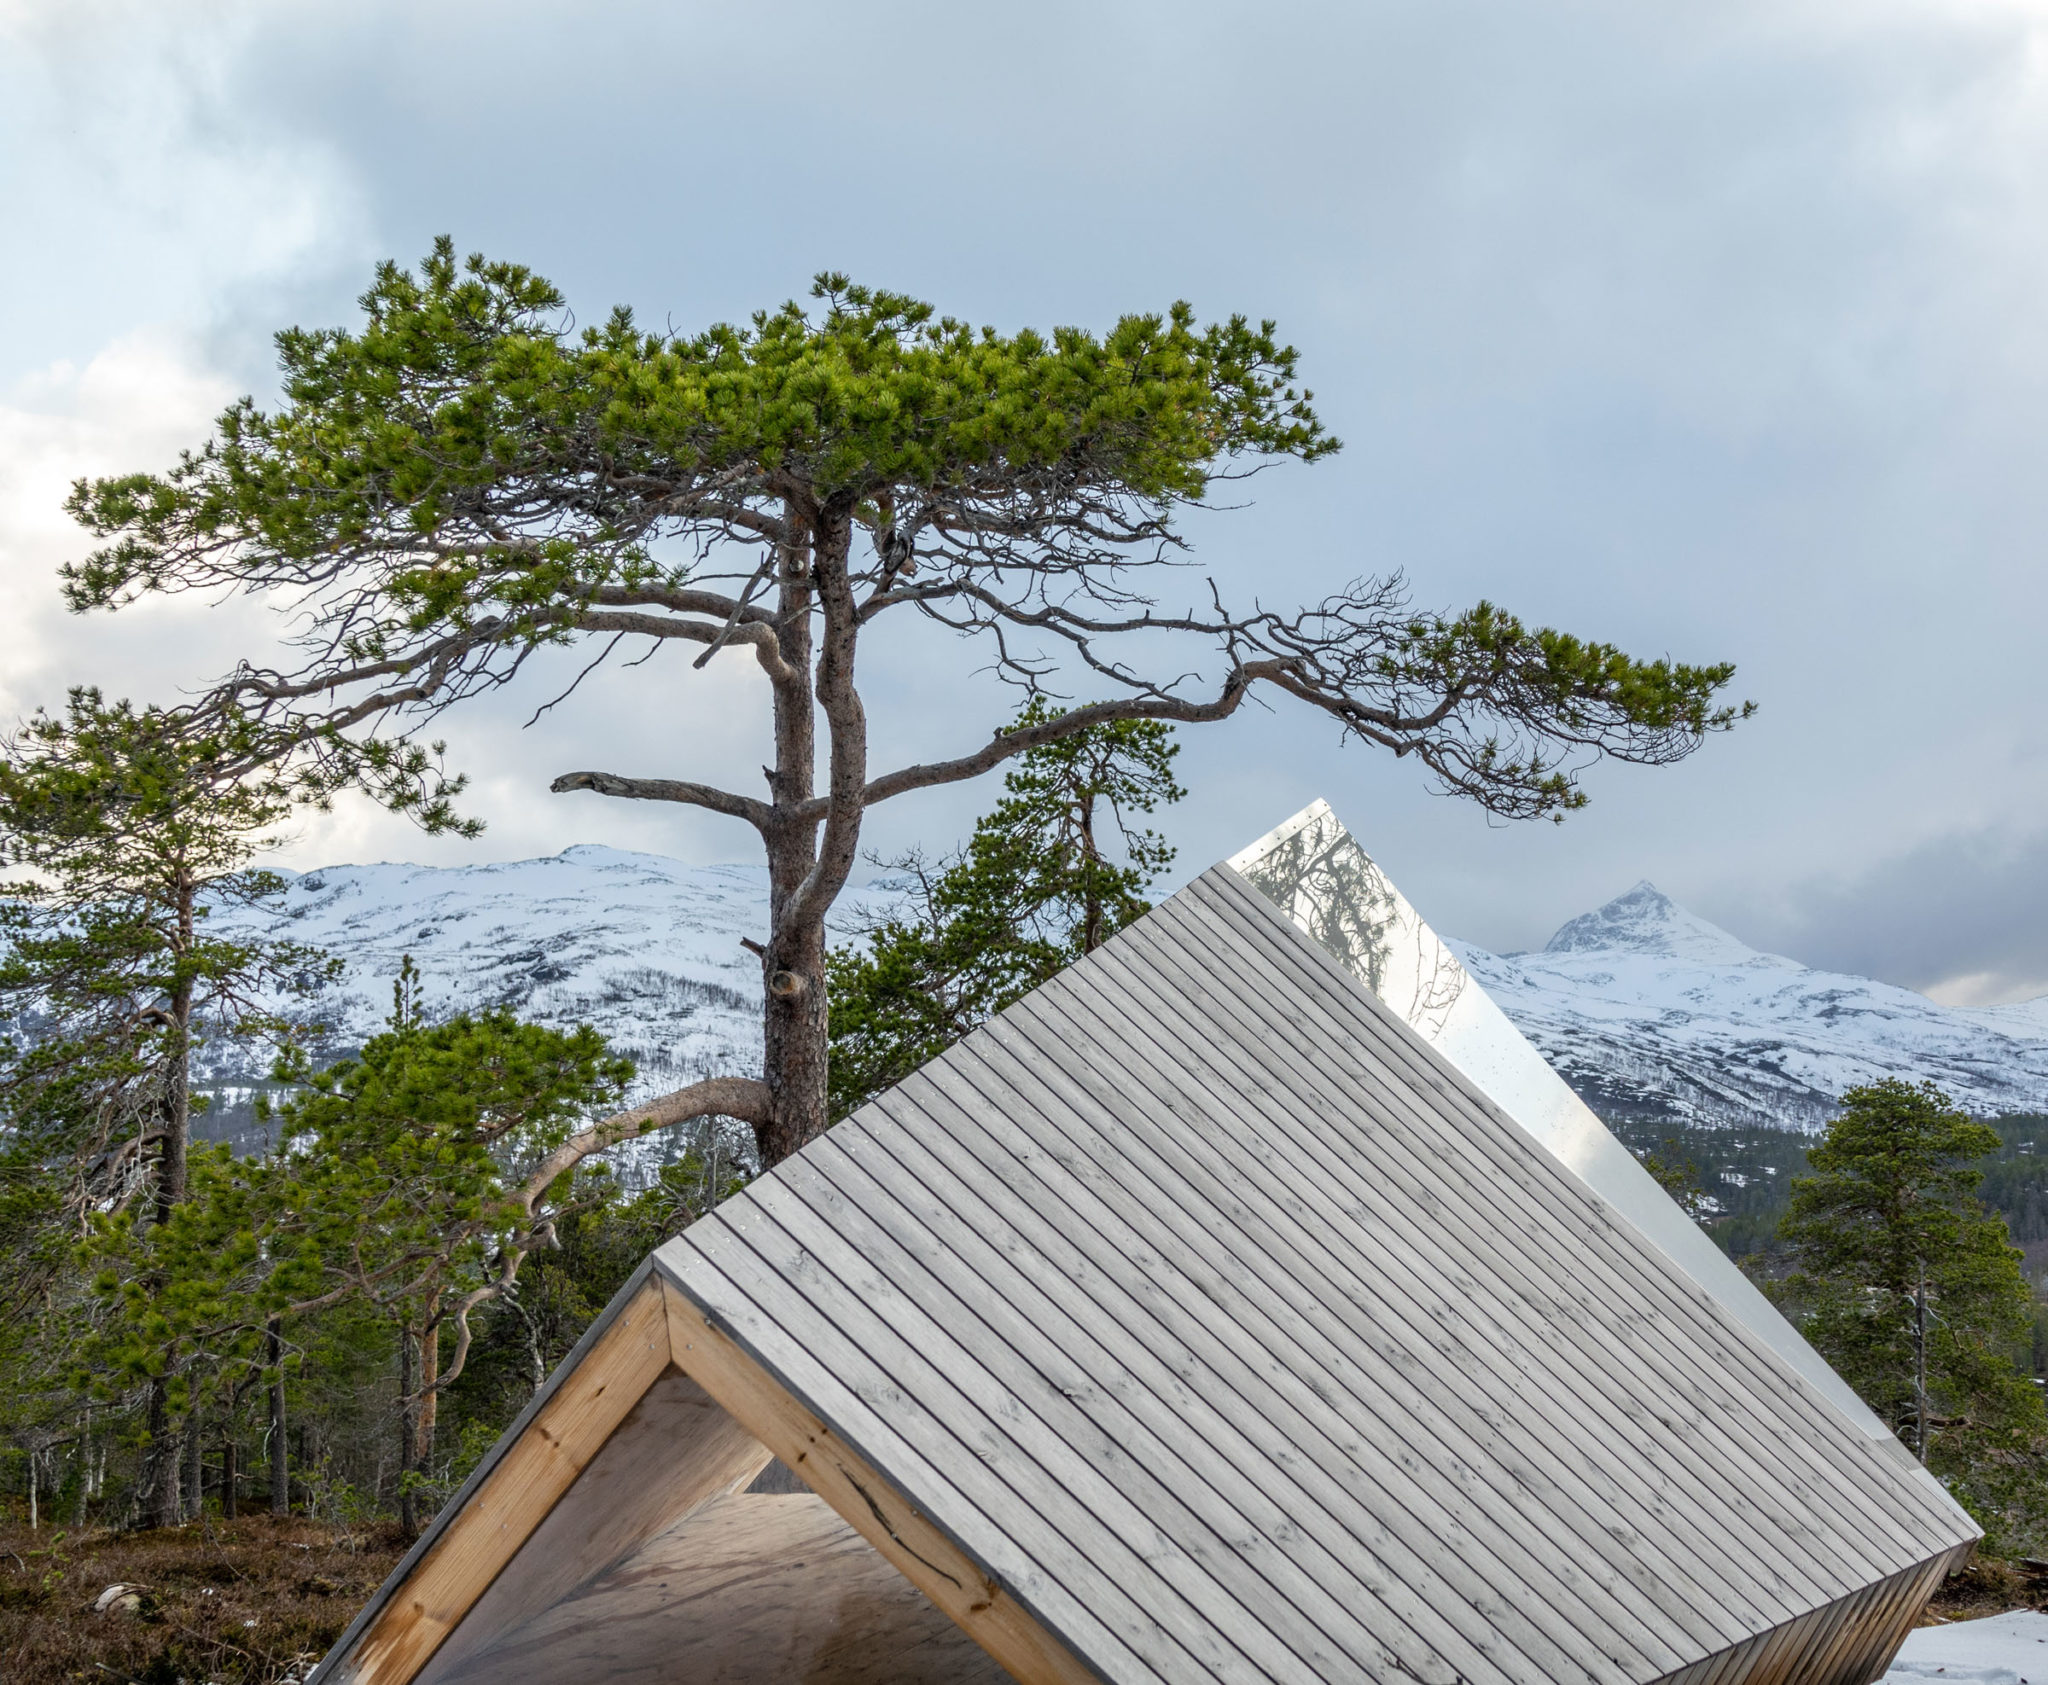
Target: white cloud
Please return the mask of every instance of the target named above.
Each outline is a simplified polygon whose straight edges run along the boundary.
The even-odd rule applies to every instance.
[[[326,141],[252,112],[239,81],[253,39],[281,7],[255,4],[151,5],[112,0],[57,4],[16,1],[0,14],[0,184],[12,261],[0,268],[0,304],[11,322],[35,324],[0,347],[0,381],[47,361],[53,350],[83,362],[116,333],[132,333],[141,323],[174,323],[187,332],[222,331],[233,340],[242,310],[274,308],[274,296],[335,265],[358,266],[368,246],[365,198],[358,172]]]
[[[195,652],[228,644],[239,616],[197,603],[156,605],[124,621],[101,620],[89,629],[64,611],[57,588],[57,566],[89,549],[90,537],[67,516],[63,505],[75,479],[165,465],[205,436],[213,417],[235,394],[221,373],[206,366],[193,345],[163,333],[141,332],[116,340],[83,366],[57,362],[19,381],[0,404],[0,709],[9,718],[57,699],[71,682],[99,682],[118,693],[164,698],[195,677],[189,664]]]

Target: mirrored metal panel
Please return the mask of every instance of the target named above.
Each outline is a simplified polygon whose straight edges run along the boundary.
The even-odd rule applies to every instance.
[[[1318,801],[1225,863],[1280,909],[1515,1121],[1764,1342],[1786,1359],[1849,1419],[1875,1437],[1898,1443],[1891,1433],[1703,1231],[1684,1213],[1516,1028],[1344,828],[1325,801]]]

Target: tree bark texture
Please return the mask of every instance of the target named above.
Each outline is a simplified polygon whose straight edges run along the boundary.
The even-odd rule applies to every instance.
[[[441,1318],[438,1299],[429,1308],[418,1349],[417,1401],[414,1418],[413,1468],[423,1474],[430,1469],[437,1421]]]
[[[184,1453],[185,1475],[185,1515],[187,1519],[197,1519],[203,1515],[204,1473],[203,1453],[204,1442],[201,1416],[195,1404],[187,1420]]]
[[[416,1387],[415,1334],[409,1325],[401,1324],[399,1330],[399,1504],[401,1528],[407,1536],[414,1536],[419,1532],[416,1500],[412,1480],[418,1398]]]
[[[168,1005],[171,1044],[165,1068],[165,1090],[156,1195],[157,1221],[164,1222],[187,1195],[191,1105],[189,1060],[194,987],[184,968],[194,942],[197,886],[190,874],[180,869],[176,886],[175,915],[177,930],[175,958],[180,968]]]
[[[1925,1466],[1928,1454],[1929,1414],[1927,1383],[1927,1290],[1925,1262],[1918,1262],[1915,1293],[1915,1396],[1917,1420],[1917,1459]]]
[[[280,1320],[272,1317],[266,1326],[266,1361],[274,1373],[269,1388],[269,1451],[270,1513],[280,1517],[289,1513],[289,1451],[286,1433],[286,1415],[285,1382],[282,1368],[283,1346]]]
[[[866,718],[854,685],[854,653],[859,619],[847,566],[854,532],[850,507],[802,508],[793,502],[786,512],[788,539],[782,546],[776,625],[781,676],[774,676],[774,763],[764,835],[768,856],[768,941],[761,950],[764,1006],[762,1078],[768,1087],[768,1117],[753,1133],[762,1165],[775,1165],[825,1132],[825,1057],[828,1053],[825,990],[825,915],[842,889],[858,855],[866,770]],[[817,718],[825,719],[826,800],[817,804]],[[813,611],[820,626],[813,648]]]
[[[150,1525],[162,1528],[177,1527],[183,1519],[181,1510],[182,1488],[180,1446],[172,1424],[168,1396],[168,1378],[159,1376],[149,1384],[147,1412],[149,1440],[146,1489],[146,1510]]]

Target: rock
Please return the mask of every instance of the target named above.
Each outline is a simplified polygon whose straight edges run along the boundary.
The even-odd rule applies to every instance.
[[[115,1615],[133,1618],[139,1617],[146,1613],[149,1600],[146,1587],[117,1583],[106,1587],[93,1604],[93,1612],[99,1616]]]

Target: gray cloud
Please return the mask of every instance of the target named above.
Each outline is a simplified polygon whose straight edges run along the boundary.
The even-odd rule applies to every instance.
[[[2048,834],[1999,831],[1935,839],[1867,870],[1801,885],[1775,907],[1738,909],[1745,939],[1824,968],[1874,976],[1927,992],[1953,1004],[1982,1004],[2048,994]]]
[[[415,256],[439,230],[554,275],[587,320],[620,299],[681,326],[779,301],[836,266],[1004,325],[1107,319],[1176,298],[1279,317],[1350,450],[1313,471],[1272,475],[1250,509],[1197,522],[1201,564],[1243,595],[1308,598],[1358,572],[1405,566],[1427,603],[1480,597],[1643,652],[1738,660],[1761,717],[1675,772],[1598,771],[1595,809],[1560,828],[1497,830],[1293,711],[1248,718],[1190,740],[1182,861],[1198,868],[1316,794],[1328,795],[1436,923],[1494,948],[1522,947],[1643,875],[1752,937],[1764,926],[1889,977],[2048,976],[2048,932],[2018,919],[1947,949],[1840,897],[1957,836],[2048,832],[2041,625],[2048,484],[2034,461],[2048,428],[2048,99],[2039,8],[1894,0],[1692,8],[1483,0],[1377,5],[1051,4],[1024,12],[916,4],[610,5],[597,11],[444,4],[245,5],[170,24],[143,7],[24,6],[0,17],[0,155],[15,185],[9,247],[42,255],[0,275],[14,330],[0,358],[0,431],[36,446],[37,473],[0,464],[0,703],[115,670],[144,690],[194,682],[253,631],[178,609],[119,631],[48,607],[47,569],[75,543],[28,506],[73,471],[165,462],[178,406],[110,411],[88,429],[54,365],[81,369],[143,333],[176,348],[187,391],[268,386],[268,332],[285,321],[346,321],[373,255]],[[522,732],[533,698],[447,722],[501,856],[599,838],[715,859],[745,850],[717,821],[546,797],[545,776],[602,744],[623,769],[756,776],[745,685],[643,669]],[[964,653],[924,640],[872,673],[871,710],[892,758],[952,748],[1001,698],[954,699]],[[375,813],[307,825],[293,857],[448,854]],[[928,797],[876,816],[878,845],[955,835],[988,796],[977,788]],[[1990,896],[2021,893],[2025,873],[1963,848],[1950,862]]]

